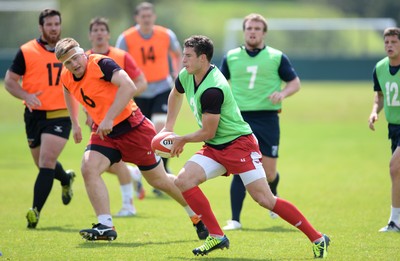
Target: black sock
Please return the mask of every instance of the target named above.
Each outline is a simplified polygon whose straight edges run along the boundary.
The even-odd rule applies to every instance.
[[[54,178],[60,181],[61,183],[61,185],[68,185],[70,180],[69,176],[67,175],[60,162],[57,161],[55,169],[55,173]]]
[[[279,173],[277,173],[276,178],[275,177],[274,181],[270,182],[268,182],[269,185],[272,193],[276,196],[277,194],[277,188],[279,181]]]
[[[239,175],[233,175],[233,177],[230,189],[231,206],[232,216],[232,220],[234,220],[240,222],[240,215],[245,197],[246,195],[246,190],[244,185]]]
[[[33,208],[36,207],[38,211],[39,212],[40,212],[44,205],[51,191],[54,179],[55,171],[54,169],[42,168],[41,167],[34,186],[34,191]]]

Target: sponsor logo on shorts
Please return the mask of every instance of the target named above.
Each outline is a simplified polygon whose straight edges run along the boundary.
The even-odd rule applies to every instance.
[[[62,133],[63,132],[62,127],[63,126],[59,126],[55,125],[54,127],[54,131],[60,133]]]
[[[278,146],[272,146],[272,156],[277,156],[278,152]]]

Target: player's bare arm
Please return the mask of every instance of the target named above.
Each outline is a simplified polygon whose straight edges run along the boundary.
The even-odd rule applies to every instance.
[[[274,104],[281,102],[286,98],[293,95],[294,94],[300,90],[300,86],[301,86],[299,77],[297,77],[291,81],[287,82],[285,87],[279,92],[275,92],[270,95],[269,98]]]
[[[74,141],[77,144],[81,142],[82,140],[82,134],[79,122],[79,104],[77,100],[73,97],[70,94],[67,89],[64,88],[64,97],[68,111],[69,112],[72,125],[72,129]]]
[[[124,70],[119,70],[114,72],[112,77],[111,82],[117,86],[118,86],[118,90],[115,97],[114,101],[110,107],[105,117],[99,125],[96,133],[99,134],[102,140],[106,134],[107,135],[112,131],[114,119],[121,113],[124,108],[129,102],[134,95],[137,89],[133,82],[128,75]]]
[[[134,79],[133,80],[135,85],[137,89],[136,94],[135,92],[135,97],[139,96],[142,93],[147,89],[148,84],[146,79],[143,73],[142,72],[139,76]]]
[[[168,110],[166,123],[164,129],[161,131],[169,131],[173,132],[177,117],[181,108],[183,99],[183,94],[179,93],[176,89],[177,88],[173,87],[169,95],[168,102]]]
[[[375,130],[374,123],[379,119],[378,115],[381,110],[382,110],[383,106],[383,96],[382,92],[376,92],[375,94],[373,106],[372,111],[369,117],[369,128],[374,131]]]
[[[39,98],[36,96],[39,96],[42,92],[38,92],[31,94],[27,92],[23,89],[19,83],[21,76],[13,72],[8,70],[6,73],[5,78],[5,87],[7,91],[15,97],[24,101],[30,112],[37,107],[41,107],[41,102]]]
[[[178,156],[183,150],[184,144],[191,142],[203,142],[207,140],[211,139],[215,136],[218,126],[220,119],[220,114],[203,113],[202,118],[202,128],[195,132],[182,136],[178,136],[174,137],[172,146],[171,151],[171,156]]]

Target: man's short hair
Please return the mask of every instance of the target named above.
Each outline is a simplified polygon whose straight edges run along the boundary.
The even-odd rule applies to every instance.
[[[243,23],[243,30],[244,32],[247,21],[253,21],[260,22],[264,24],[264,32],[267,32],[268,28],[268,25],[266,20],[262,15],[255,13],[251,13],[244,18]]]
[[[153,4],[148,2],[143,2],[141,3],[136,6],[134,14],[135,16],[139,14],[141,11],[146,10],[152,10],[150,11],[155,12],[155,9]]]
[[[89,32],[91,32],[94,25],[104,25],[106,28],[107,32],[110,32],[108,23],[108,19],[104,17],[96,17],[94,18],[90,21]]]
[[[44,19],[47,17],[59,16],[60,18],[60,24],[61,22],[61,13],[58,11],[54,9],[45,9],[40,13],[39,18],[39,25],[43,26],[44,24]]]
[[[79,44],[75,39],[71,38],[63,38],[57,42],[55,49],[55,51],[56,57],[59,61],[61,57],[67,53],[72,49],[76,47],[79,47]]]
[[[188,38],[184,41],[184,47],[188,48],[193,48],[197,56],[204,54],[206,55],[208,61],[210,62],[213,56],[214,47],[213,44],[212,40],[205,36],[201,35],[195,35]]]
[[[394,27],[389,27],[385,29],[383,33],[383,37],[385,38],[387,36],[397,36],[398,39],[400,39],[400,28]]]

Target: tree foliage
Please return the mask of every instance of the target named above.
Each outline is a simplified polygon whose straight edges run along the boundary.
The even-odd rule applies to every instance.
[[[397,24],[400,22],[400,1],[396,0],[383,0],[379,1],[373,0],[355,0],[351,1],[347,0],[325,0],[329,5],[333,6],[342,10],[345,14],[350,15],[361,17],[387,17],[392,18],[396,20]]]
[[[170,1],[156,0],[148,0],[156,5],[157,23],[170,28],[175,32],[181,42],[191,34],[205,34],[214,40],[217,55],[221,53],[225,36],[225,22],[232,18],[242,18],[250,12],[258,12],[264,15],[267,19],[272,18],[310,18],[333,17],[390,17],[400,22],[400,1],[394,0],[383,0],[379,1],[373,0],[316,0],[246,0],[174,0],[173,6]],[[58,0],[60,10],[62,14],[63,31],[62,37],[73,37],[79,41],[84,48],[88,48],[90,44],[88,38],[88,28],[90,20],[94,17],[99,16],[109,17],[111,33],[111,43],[115,44],[116,39],[121,32],[134,24],[133,17],[134,8],[141,0],[70,0],[66,1]],[[18,47],[25,42],[39,36],[38,23],[38,11],[27,11],[23,12],[0,12],[0,33],[3,37],[0,43],[0,54],[13,55]]]

